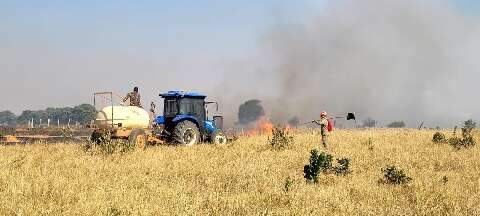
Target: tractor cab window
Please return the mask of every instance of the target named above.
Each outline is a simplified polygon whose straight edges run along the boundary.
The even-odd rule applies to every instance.
[[[189,99],[182,99],[180,105],[180,114],[189,115],[193,115],[194,113],[194,103]]]
[[[180,104],[180,114],[188,115],[203,116],[204,114],[204,101],[199,99],[183,98],[185,99],[181,99]]]
[[[177,105],[177,101],[175,100],[165,100],[165,106],[164,115],[167,116],[175,116],[177,113],[177,109],[178,109]]]

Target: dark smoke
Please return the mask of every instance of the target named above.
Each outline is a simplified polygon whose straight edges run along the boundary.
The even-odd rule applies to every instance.
[[[296,127],[300,125],[300,120],[299,118],[295,116],[296,117],[293,117],[287,121],[287,124],[291,126]]]
[[[261,39],[261,58],[253,71],[261,77],[268,77],[272,79],[254,81],[246,80],[251,88],[260,89],[256,93],[265,103],[267,114],[276,122],[286,122],[289,117],[299,114],[301,119],[317,117],[320,111],[327,110],[331,115],[355,112],[360,120],[370,116],[378,120],[382,126],[394,120],[401,120],[413,127],[423,121],[429,122],[430,126],[442,125],[449,126],[468,118],[480,118],[479,104],[476,95],[478,91],[477,83],[480,77],[480,63],[478,59],[480,47],[480,26],[478,17],[467,16],[461,10],[442,0],[428,0],[424,1],[412,0],[393,1],[375,0],[347,0],[343,1],[329,1],[329,8],[313,20],[297,25],[279,23]]]
[[[261,100],[252,99],[254,100],[249,100],[239,106],[238,117],[238,124],[243,125],[247,125],[258,120],[265,115],[265,112],[261,104]]]

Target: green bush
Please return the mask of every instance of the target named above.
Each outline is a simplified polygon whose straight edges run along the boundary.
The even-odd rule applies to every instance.
[[[320,165],[319,159],[318,150],[315,149],[311,151],[311,155],[309,160],[309,164],[304,166],[304,179],[305,177],[307,181],[317,183],[318,181],[318,177],[320,169],[319,163]]]
[[[294,142],[294,138],[293,136],[289,134],[288,130],[286,128],[274,127],[272,133],[272,139],[269,139],[269,142],[273,149],[282,149],[287,147],[293,144]]]
[[[393,165],[391,165],[384,168],[382,168],[383,176],[382,182],[388,184],[404,184],[409,182],[413,179],[412,178],[408,177],[403,170],[399,169],[398,169]]]
[[[347,158],[343,158],[341,159],[337,159],[338,166],[334,167],[334,171],[336,175],[343,176],[351,172],[349,165],[350,165],[350,160]]]
[[[467,120],[469,121],[465,121],[463,127],[461,128],[462,132],[462,138],[456,137],[456,126],[455,128],[453,136],[448,141],[448,143],[456,149],[459,149],[472,147],[476,145],[476,141],[474,137],[473,136],[473,131],[476,127],[476,123],[471,120]]]
[[[454,136],[455,137],[452,137],[448,139],[448,143],[452,146],[457,149],[461,148],[462,144],[462,139],[458,137]]]
[[[332,166],[333,156],[324,152],[322,152],[319,156],[319,158],[318,158],[320,170],[323,172],[327,172],[331,170],[332,168]]]
[[[443,133],[439,132],[436,132],[433,136],[432,141],[435,143],[446,143],[447,141],[446,137]]]
[[[308,164],[304,166],[304,176],[306,180],[310,182],[317,183],[320,174],[322,173],[327,174],[332,172],[337,175],[342,176],[347,174],[351,172],[350,169],[350,160],[347,158],[337,159],[338,166],[332,166],[333,156],[324,152],[318,155],[318,150],[314,149],[311,153],[310,159]]]

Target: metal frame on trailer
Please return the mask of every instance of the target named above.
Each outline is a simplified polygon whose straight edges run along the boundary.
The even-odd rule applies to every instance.
[[[113,92],[97,92],[99,93],[94,93],[94,106],[97,112],[98,111],[100,110],[97,110],[96,103],[96,96],[99,95],[110,95],[110,99],[112,111],[112,114],[111,118],[112,116],[111,120],[112,118],[111,125],[113,129],[114,125],[114,113],[113,115],[114,111],[113,96]]]

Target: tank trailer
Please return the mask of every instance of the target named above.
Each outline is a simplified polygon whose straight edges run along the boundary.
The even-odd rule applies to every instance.
[[[163,111],[163,115],[155,116],[151,119],[149,113],[141,108],[133,106],[114,106],[112,92],[102,92],[94,94],[94,103],[96,108],[96,97],[109,95],[112,105],[104,107],[97,112],[94,126],[94,130],[91,137],[92,142],[99,143],[113,139],[120,139],[125,140],[139,148],[145,148],[147,144],[172,143],[189,146],[202,142],[208,142],[218,144],[225,144],[227,139],[223,131],[223,116],[214,115],[210,120],[207,108],[211,105],[215,105],[218,112],[218,103],[214,102],[209,102],[205,100],[207,96],[199,93],[179,91],[169,91],[159,95],[163,100],[164,107]]]

